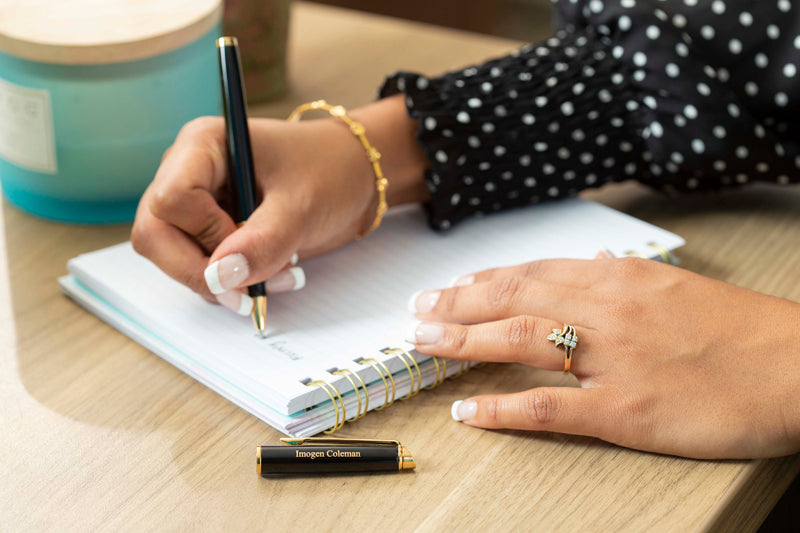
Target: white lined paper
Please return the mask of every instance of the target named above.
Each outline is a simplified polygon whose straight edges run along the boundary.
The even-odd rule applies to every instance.
[[[453,277],[479,270],[551,257],[592,258],[602,246],[619,255],[631,249],[647,251],[649,242],[657,242],[670,250],[684,244],[680,237],[600,205],[573,199],[466,221],[445,234],[430,231],[419,207],[392,212],[377,233],[330,254],[300,262],[308,279],[304,290],[269,297],[268,339],[257,338],[250,320],[208,303],[168,277],[147,260],[137,255],[128,243],[86,254],[69,261],[70,272],[83,286],[62,282],[65,291],[133,338],[251,412],[286,431],[288,416],[314,404],[329,402],[328,395],[314,387],[306,387],[301,380],[323,379],[336,385],[343,394],[353,390],[347,379],[326,372],[331,368],[350,368],[369,382],[379,379],[372,367],[355,364],[358,357],[374,357],[386,362],[392,372],[405,371],[401,362],[377,351],[390,345],[409,348],[404,339],[415,319],[406,310],[407,299],[415,290],[445,287]],[[268,405],[275,413],[267,417],[259,404]],[[91,299],[102,300],[104,312]]]

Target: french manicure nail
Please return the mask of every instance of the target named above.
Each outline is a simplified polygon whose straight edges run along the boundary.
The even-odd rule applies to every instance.
[[[601,247],[598,253],[598,256],[601,256],[607,258],[615,258],[615,255],[609,249],[605,247]]]
[[[417,291],[410,297],[408,304],[408,308],[411,313],[423,313],[431,311],[436,304],[440,296],[440,291]]]
[[[460,400],[454,402],[451,407],[451,417],[456,421],[467,421],[473,418],[477,413],[477,402],[470,400],[460,401]]]
[[[268,293],[276,293],[302,289],[305,285],[306,281],[304,270],[300,267],[293,267],[279,272],[266,282],[266,288]]]
[[[290,259],[290,264],[295,265],[298,263],[299,259],[299,257],[297,253],[294,253]]]
[[[449,286],[452,287],[467,286],[473,284],[475,280],[475,275],[465,275],[461,276],[454,277],[451,281]]]
[[[407,304],[407,308],[410,313],[415,313],[416,311],[416,301],[420,294],[421,295],[423,291],[421,290],[417,290],[419,291],[414,292],[409,299]]]
[[[249,269],[246,258],[241,254],[237,253],[226,256],[210,265],[205,269],[204,274],[205,280],[211,293],[217,295],[234,288],[241,284],[249,275]]]
[[[240,315],[245,316],[250,316],[253,306],[253,301],[250,296],[233,291],[227,291],[216,296],[217,301],[222,305]]]
[[[414,334],[412,338],[416,344],[435,344],[441,341],[443,337],[444,327],[438,324],[423,322],[419,322],[414,329]]]

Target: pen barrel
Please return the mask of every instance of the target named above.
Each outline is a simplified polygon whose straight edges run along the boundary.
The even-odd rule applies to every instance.
[[[248,286],[248,295],[253,298],[260,296],[267,296],[266,288],[265,283],[259,283],[254,285]]]
[[[257,460],[260,467],[260,474],[264,476],[275,474],[321,473],[350,472],[395,471],[400,469],[400,456],[398,447],[389,446],[258,446]]]
[[[235,222],[245,222],[256,208],[257,193],[246,106],[246,97],[241,62],[238,48],[234,38],[222,38],[218,43],[218,53],[226,129],[229,179],[233,189]]]

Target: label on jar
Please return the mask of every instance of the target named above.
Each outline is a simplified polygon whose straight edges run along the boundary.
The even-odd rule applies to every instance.
[[[0,78],[0,157],[13,164],[34,171],[53,174],[57,173],[57,166],[50,94],[47,90],[24,87]]]

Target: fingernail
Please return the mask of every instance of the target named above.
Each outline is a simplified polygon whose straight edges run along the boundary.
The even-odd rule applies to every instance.
[[[477,402],[470,400],[460,401],[460,400],[454,402],[451,407],[451,416],[456,421],[467,421],[473,418],[477,413]]]
[[[466,286],[470,285],[474,283],[475,279],[474,275],[467,275],[461,276],[454,277],[451,281],[449,286],[452,287],[462,286]]]
[[[297,253],[294,253],[290,259],[290,263],[293,265],[295,265],[298,263],[299,259],[299,257]]]
[[[438,324],[423,322],[419,322],[414,329],[414,334],[412,337],[416,344],[435,344],[440,342],[443,337],[444,327]]]
[[[300,267],[294,267],[281,271],[275,275],[266,282],[266,288],[269,293],[276,293],[302,289],[305,285],[306,281],[304,270]]]
[[[241,284],[249,275],[249,269],[246,258],[241,254],[237,253],[226,256],[210,265],[205,269],[204,274],[207,285],[209,289],[213,294],[217,295],[234,288]]]
[[[218,303],[242,316],[248,316],[251,314],[253,306],[253,301],[250,296],[233,291],[227,291],[216,296]]]
[[[615,258],[615,256],[608,248],[602,247],[601,247],[596,257],[597,258]]]
[[[431,311],[436,304],[440,296],[440,291],[417,291],[410,297],[408,304],[408,310],[412,313],[423,313]]]
[[[415,313],[416,311],[416,301],[420,294],[421,295],[423,291],[421,290],[417,290],[419,291],[414,292],[409,299],[407,304],[407,308],[410,313]]]

